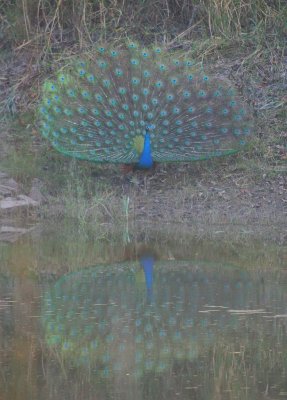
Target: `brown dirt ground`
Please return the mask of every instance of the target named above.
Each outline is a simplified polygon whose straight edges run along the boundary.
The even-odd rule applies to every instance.
[[[287,185],[286,176],[278,175],[271,179],[264,174],[254,182],[248,174],[234,171],[222,161],[204,171],[197,165],[178,164],[159,166],[152,171],[146,173],[142,171],[131,172],[127,175],[117,173],[112,177],[112,171],[102,171],[95,179],[102,181],[110,180],[112,188],[119,194],[113,201],[118,201],[119,197],[129,198],[130,203],[129,209],[134,218],[150,221],[196,223],[194,222],[222,224],[231,223],[245,224],[260,223],[280,224],[287,226]]]

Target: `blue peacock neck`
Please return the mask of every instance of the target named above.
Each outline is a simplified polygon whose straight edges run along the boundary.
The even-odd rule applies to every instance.
[[[147,299],[150,303],[151,302],[153,298],[153,274],[154,264],[155,260],[153,256],[148,254],[141,257],[140,260],[141,267],[143,268],[145,276],[145,280],[147,293]]]
[[[138,167],[144,169],[148,169],[152,167],[153,163],[151,152],[151,142],[150,135],[147,130],[145,134],[144,141],[144,145],[143,150],[140,156],[139,162],[138,163]]]

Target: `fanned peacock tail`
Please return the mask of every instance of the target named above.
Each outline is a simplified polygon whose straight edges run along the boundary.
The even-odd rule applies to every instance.
[[[122,49],[112,49],[108,47],[99,47],[92,56],[74,60],[71,64],[58,72],[54,81],[48,80],[44,83],[42,101],[39,111],[42,135],[50,141],[55,149],[66,155],[95,162],[138,163],[143,152],[145,140],[149,142],[146,151],[150,153],[153,161],[161,162],[192,161],[231,154],[236,152],[245,145],[251,133],[252,123],[250,115],[234,89],[224,80],[208,76],[189,59],[183,59],[182,53],[177,56],[160,48],[146,49],[131,43]]]

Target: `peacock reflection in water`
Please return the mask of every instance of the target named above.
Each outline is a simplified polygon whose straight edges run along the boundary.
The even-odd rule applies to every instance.
[[[174,364],[180,362],[184,364],[193,361],[211,346],[218,337],[231,332],[241,323],[238,317],[228,311],[235,308],[239,309],[248,304],[252,304],[258,294],[253,289],[253,284],[248,272],[232,267],[184,261],[156,261],[152,254],[144,254],[136,262],[127,262],[104,266],[97,266],[70,273],[61,277],[46,293],[43,302],[42,315],[46,344],[73,367],[87,367],[102,377],[110,377],[120,374],[132,375],[139,378],[150,372],[159,374],[171,370]]]

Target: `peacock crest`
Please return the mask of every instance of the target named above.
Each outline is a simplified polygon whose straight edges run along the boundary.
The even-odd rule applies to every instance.
[[[75,59],[67,66],[59,70],[54,79],[45,81],[39,115],[42,135],[49,140],[54,148],[66,155],[95,162],[128,163],[138,163],[145,167],[149,167],[153,161],[162,162],[192,161],[227,155],[237,152],[246,144],[252,129],[252,121],[249,113],[237,94],[227,81],[206,75],[200,67],[180,54],[168,52],[158,47],[150,49],[142,48],[133,42],[122,48],[117,49],[101,46],[91,55]]]

